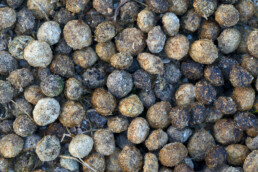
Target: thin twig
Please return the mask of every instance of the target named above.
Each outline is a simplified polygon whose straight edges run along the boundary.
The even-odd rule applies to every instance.
[[[59,155],[60,158],[71,159],[76,161],[82,164],[83,165],[87,168],[88,168],[94,172],[97,172],[97,170],[96,170],[88,164],[85,162],[80,158],[77,159],[77,158],[69,156],[63,155]]]
[[[11,102],[15,104],[17,107],[18,105],[18,108],[22,111],[34,122],[34,120],[22,107],[15,102],[16,101],[11,100]]]
[[[42,8],[40,5],[41,4],[39,4],[33,0],[32,1],[38,8],[43,14],[47,21],[49,21],[49,19],[46,13]]]

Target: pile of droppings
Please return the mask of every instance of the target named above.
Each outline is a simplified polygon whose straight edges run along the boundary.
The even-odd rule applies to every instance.
[[[253,0],[0,0],[0,172],[195,172],[258,172],[258,4]]]

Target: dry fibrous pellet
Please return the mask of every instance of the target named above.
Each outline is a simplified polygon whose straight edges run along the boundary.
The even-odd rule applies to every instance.
[[[37,104],[38,101],[44,97],[43,93],[41,91],[40,87],[37,85],[33,85],[29,86],[29,87],[25,89],[24,94],[25,99],[30,103],[34,104],[33,105]]]
[[[13,121],[11,120],[5,119],[7,120],[2,120],[4,121],[0,122],[0,132],[3,134],[8,134],[13,133],[13,127],[12,129],[13,123]]]
[[[238,144],[232,144],[228,146],[225,149],[227,153],[227,162],[231,165],[233,165],[238,166],[243,164],[245,159],[246,159],[247,156],[250,152],[248,148],[244,145]]]
[[[168,1],[166,0],[147,0],[145,1],[147,5],[150,10],[156,13],[163,13],[167,11],[169,6]]]
[[[173,63],[168,63],[170,64],[165,64],[165,71],[164,76],[167,81],[171,84],[177,83],[180,79],[182,75],[180,69]]]
[[[217,1],[215,0],[194,0],[193,5],[193,6],[195,10],[199,15],[203,17],[207,20],[209,16],[211,16],[213,14],[217,7]]]
[[[164,30],[169,36],[174,36],[178,33],[180,26],[179,19],[174,13],[168,12],[169,13],[165,13],[162,17],[162,22]]]
[[[248,37],[247,42],[247,46],[248,50],[250,53],[252,55],[257,58],[258,58],[258,47],[257,49],[258,45],[258,30],[255,30],[251,32]]]
[[[1,31],[5,31],[9,29],[15,24],[16,20],[16,14],[15,10],[9,7],[3,7],[1,8],[0,9],[0,29]]]
[[[146,155],[145,153],[144,159],[143,172],[157,172],[159,168],[158,159],[156,155],[152,153],[147,153]]]
[[[146,44],[145,37],[142,31],[136,28],[127,28],[122,31],[122,32],[118,34],[115,41],[117,50],[123,53],[129,53],[132,55],[136,55],[142,51],[145,48]]]
[[[63,25],[70,21],[70,20],[74,20],[75,19],[75,15],[66,8],[62,8],[64,7],[60,8],[55,14],[54,17],[54,21],[55,21],[60,24]],[[76,2],[75,0],[74,2]]]
[[[206,165],[211,169],[218,167],[219,167],[225,163],[226,159],[226,149],[225,151],[224,147],[220,146],[212,146],[207,152],[205,158]]]
[[[237,29],[231,28],[223,30],[219,37],[217,38],[218,42],[218,46],[221,51],[225,54],[227,54],[231,53],[237,49],[240,43],[241,38],[241,34],[240,33]]]
[[[188,54],[189,48],[189,42],[186,36],[185,36],[181,34],[177,34],[176,36],[168,38],[167,42],[166,40],[165,49],[166,55],[170,58],[177,60],[180,60]]]
[[[211,147],[215,145],[215,141],[213,137],[208,131],[201,129],[193,134],[193,135],[188,142],[187,148],[188,150],[188,152],[191,158],[196,161],[201,161],[205,159],[206,152],[207,153],[210,149]]]
[[[216,98],[217,93],[216,90],[209,82],[205,81],[200,81],[196,83],[195,88],[194,90],[196,99],[200,102],[204,104],[211,104]]]
[[[49,124],[54,122],[58,117],[60,113],[60,106],[58,101],[53,98],[43,98],[39,100],[35,106],[33,112],[33,118],[36,124],[40,126],[45,126]]]
[[[251,137],[256,137],[258,134],[258,130],[255,128],[251,128],[249,129],[248,129],[245,131],[248,136]]]
[[[182,62],[181,65],[181,71],[183,75],[187,78],[192,80],[196,80],[200,79],[203,75],[203,65],[199,63],[192,61],[185,61],[187,62]]]
[[[188,152],[187,148],[181,143],[177,142],[173,142],[175,143],[170,143],[166,145],[160,150],[159,155],[159,159],[162,165],[169,167],[172,167],[177,165],[187,156]]]
[[[159,172],[173,172],[172,168],[164,167],[166,166],[161,166],[161,169],[160,167]]]
[[[144,142],[148,135],[150,130],[148,122],[143,118],[141,117],[137,117],[131,122],[128,128],[127,133],[128,140],[135,144],[139,144],[143,142]]]
[[[97,112],[95,109],[91,109],[87,111],[86,114],[86,115],[89,119],[91,123],[94,128],[102,128],[106,125],[107,121],[106,117],[99,114]],[[83,122],[84,124],[84,121]]]
[[[24,142],[22,138],[15,134],[7,134],[9,135],[5,135],[0,141],[0,145],[1,145],[0,149],[1,155],[5,158],[13,158],[17,156],[22,150],[23,148]]]
[[[32,11],[32,12],[35,17],[35,18],[40,19],[45,19],[47,20],[49,15],[52,10],[54,10],[55,4],[56,3],[51,3],[51,0],[28,0],[27,3],[27,8]]]
[[[191,116],[190,123],[192,125],[199,125],[205,121],[206,115],[206,108],[202,103],[196,102],[192,104],[190,112]]]
[[[50,68],[38,68],[36,76],[37,76],[40,81],[43,81],[44,80],[51,75],[51,71]]]
[[[9,6],[13,8],[17,8],[22,4],[24,0],[8,0],[6,1]]]
[[[101,23],[96,27],[95,32],[95,41],[100,42],[106,42],[112,39],[116,34],[116,29],[114,23],[109,21],[105,21]]]
[[[252,107],[254,103],[255,97],[255,90],[251,87],[241,88],[243,87],[237,87],[233,90],[232,97],[233,99],[237,105],[239,110],[243,111],[246,110],[250,110]]]
[[[236,7],[239,12],[239,21],[242,22],[246,22],[254,15],[255,11],[255,5],[253,1],[249,0],[239,0],[237,4],[236,3]]]
[[[166,35],[165,34],[162,30],[160,26],[156,26],[152,28],[148,33],[148,37],[146,41],[147,43],[148,48],[150,51],[150,52],[154,53],[158,53],[162,51],[164,47],[166,39]]]
[[[187,11],[181,19],[182,25],[181,25],[183,29],[189,32],[195,32],[200,26],[201,22],[201,18],[196,11],[192,8],[191,10]]]
[[[31,84],[34,79],[33,75],[30,70],[26,68],[21,68],[23,69],[19,69],[15,70],[9,74],[9,77],[7,79],[13,86],[15,88],[19,90],[19,91],[23,91],[23,88]]]
[[[88,25],[93,29],[95,29],[98,25],[104,21],[105,21],[105,17],[102,14],[98,12],[93,8],[94,9],[90,9],[86,14],[86,18],[85,20]]]
[[[171,109],[171,107],[170,103],[165,101],[161,101],[153,105],[148,109],[146,117],[150,126],[153,128],[160,129],[166,128],[169,124],[169,113]]]
[[[121,7],[120,11],[119,22],[121,22],[123,24],[128,24],[132,23],[137,20],[137,18],[139,11],[139,7],[137,3],[133,1],[130,1],[126,3]]]
[[[36,153],[38,157],[41,161],[52,161],[57,158],[60,152],[61,147],[59,139],[56,136],[52,135],[47,135],[38,142],[36,146]]]
[[[248,149],[253,150],[254,150],[258,149],[258,136],[257,136],[253,138],[249,137],[246,138],[245,143],[248,148]]]
[[[118,157],[121,151],[119,148],[116,148],[114,152],[110,156],[106,157],[106,169],[104,169],[108,172],[118,171],[122,171],[119,165],[118,164]]]
[[[62,106],[61,113],[59,117],[59,120],[63,126],[68,127],[74,127],[80,125],[84,117],[85,113],[83,106],[79,103],[74,101],[66,101]]]
[[[16,171],[24,171],[29,170],[27,171],[32,171],[32,170],[34,167],[37,160],[37,156],[36,153],[32,152],[26,152],[21,154],[15,158],[14,169]]]
[[[106,129],[98,129],[94,134],[93,138],[94,142],[94,147],[97,152],[103,155],[107,156],[112,154],[115,150],[115,143],[114,134],[110,131],[112,130]]]
[[[76,64],[83,68],[88,68],[92,66],[98,59],[98,57],[96,53],[91,47],[89,47],[79,50],[75,51],[73,54],[73,59],[75,63]]]
[[[41,41],[47,42],[49,45],[53,45],[57,43],[59,41],[61,32],[61,29],[58,23],[54,21],[46,21],[48,22],[43,23],[38,30],[37,35],[38,40]]]
[[[19,12],[15,13],[17,14],[17,20],[15,28],[15,33],[19,35],[26,34],[30,34],[32,31],[35,25],[35,18],[32,12],[26,8],[21,9]]]
[[[73,171],[78,171],[79,169],[79,163],[76,161],[72,159],[60,158],[60,166],[68,170]]]
[[[134,85],[136,88],[150,90],[151,88],[151,75],[147,72],[141,69],[137,69],[139,70],[135,71],[133,75]]]
[[[156,129],[158,130],[153,130],[147,139],[146,138],[145,144],[148,150],[150,151],[154,151],[159,149],[163,147],[168,141],[168,136],[166,132],[165,132],[161,129]]]
[[[195,41],[191,46],[189,53],[189,54],[192,58],[195,61],[202,64],[212,64],[218,57],[218,50],[214,43],[210,40],[206,39],[202,39]]]
[[[94,89],[98,87],[101,87],[105,85],[106,81],[106,74],[103,68],[98,68],[92,67],[88,69],[83,73],[82,78],[83,76],[83,86],[84,84],[87,88]]]
[[[239,45],[236,51],[240,53],[248,53],[247,42],[248,37],[250,33],[253,29],[251,27],[247,27],[241,26],[243,27],[238,27],[238,29],[241,33],[241,40]]]
[[[256,58],[248,54],[246,54],[242,55],[242,57],[241,66],[249,72],[250,72],[250,74],[254,76],[258,76],[258,67],[257,69],[258,63],[258,58]]]
[[[9,166],[8,160],[4,158],[0,158],[0,170],[4,172],[8,171],[8,164]]]
[[[155,27],[156,22],[155,13],[147,9],[146,9],[142,10],[142,11],[138,13],[137,20],[137,24],[140,29],[144,32],[148,32],[147,33],[154,27]]]
[[[33,106],[23,98],[15,98],[14,101],[16,103],[11,104],[11,111],[13,115],[17,117],[21,115],[27,115],[29,114],[30,116],[33,108]]]
[[[105,16],[112,16],[113,14],[113,8],[114,8],[113,4],[113,0],[93,0],[93,6],[96,10],[98,12]]]
[[[120,167],[123,171],[138,171],[142,168],[143,164],[143,158],[139,150],[134,146],[132,146],[126,145],[121,152],[118,157],[118,163]]]
[[[0,51],[7,50],[8,45],[9,43],[10,38],[11,40],[11,35],[7,32],[2,33],[4,32],[2,32],[0,35]]]
[[[51,63],[50,68],[51,72],[55,74],[59,75],[63,77],[70,77],[74,75],[74,64],[72,60],[71,60],[69,56],[62,54],[58,54],[60,55],[57,55]]]
[[[213,127],[214,131],[214,135],[217,141],[218,142],[224,145],[228,145],[234,143],[238,143],[241,139],[243,135],[243,131],[238,128],[235,123],[232,119],[228,119],[224,118],[217,121]]]
[[[1,95],[0,99],[0,103],[9,103],[13,98],[14,94],[14,90],[10,83],[11,82],[0,80],[0,95]]]
[[[146,71],[151,74],[163,74],[164,72],[164,65],[160,57],[149,53],[142,53],[137,56],[137,59],[141,67]]]
[[[90,168],[85,166],[83,166],[83,172],[93,172],[92,168],[93,169],[95,170],[93,171],[103,172],[105,171],[105,167],[106,165],[105,161],[105,157],[101,155],[98,153],[93,153],[87,157],[84,161],[84,162],[90,166]]]
[[[237,24],[239,20],[239,14],[238,10],[233,6],[235,5],[227,4],[221,4],[217,9],[215,13],[215,19],[219,24],[222,27],[229,27],[233,26]]]
[[[40,86],[42,93],[49,97],[54,97],[60,95],[63,90],[64,86],[64,82],[62,78],[58,75],[50,75],[47,77],[42,81],[41,80]]]
[[[115,96],[119,98],[120,98],[124,97],[130,93],[133,87],[133,80],[131,74],[127,72],[124,70],[115,70],[108,76],[106,85],[107,85],[109,92],[110,92]]]
[[[185,163],[181,163],[174,168],[174,172],[194,172],[193,169],[186,164]]]
[[[219,67],[215,65],[211,65],[213,66],[206,66],[206,68],[204,70],[204,75],[205,79],[207,79],[212,85],[216,86],[220,86],[224,85],[224,81],[223,74]]]
[[[134,117],[138,116],[142,113],[144,109],[143,105],[141,101],[137,95],[133,94],[134,95],[131,95],[121,100],[119,106],[119,112],[123,115],[127,117]]]
[[[18,135],[22,137],[26,137],[32,134],[36,131],[37,127],[35,123],[26,115],[21,115],[17,117],[14,122],[13,125],[14,132]]]
[[[159,77],[158,75],[155,81],[155,85],[154,90],[156,97],[163,101],[170,101],[173,96],[173,95],[175,91],[175,86],[169,83],[168,82],[164,77],[159,75]]]
[[[95,89],[92,95],[92,99],[91,101],[93,105],[97,112],[104,116],[111,115],[114,110],[115,110],[116,104],[116,100],[114,96],[110,93],[104,89],[102,88],[98,88],[96,89]]]
[[[90,27],[82,21],[80,24],[78,20],[70,20],[65,26],[63,30],[64,38],[68,45],[74,49],[82,49],[82,48],[90,46],[92,43],[92,36]]]
[[[254,78],[248,71],[240,66],[236,65],[232,67],[232,69],[230,73],[230,77],[229,79],[231,83],[234,87],[248,87],[252,82]]]
[[[257,170],[258,166],[257,162],[258,160],[258,150],[255,150],[251,152],[246,158],[243,165],[243,168],[245,172],[252,172]]]
[[[68,45],[65,40],[64,38],[61,38],[57,44],[55,48],[55,52],[58,54],[69,54],[72,50],[73,49],[69,46]]]
[[[8,74],[17,68],[18,66],[16,59],[11,56],[7,51],[0,51],[0,74],[2,75],[6,75]]]
[[[152,90],[148,91],[150,90],[141,90],[139,94],[139,97],[143,104],[143,106],[148,108],[149,107],[153,105],[154,103],[155,105],[156,99],[154,92]]]
[[[224,114],[231,115],[229,114],[234,114],[237,110],[237,106],[233,99],[230,97],[220,96],[214,103],[216,109],[221,111]]]
[[[190,119],[190,115],[189,111],[185,108],[181,106],[176,106],[178,107],[174,107],[170,110],[169,114],[169,118],[170,116],[172,126],[179,129],[182,129],[188,126],[189,124]]]
[[[128,119],[124,117],[118,116],[114,117],[112,117],[108,119],[107,125],[110,130],[114,133],[120,133],[126,131],[128,129],[129,123]]]
[[[199,35],[200,39],[210,39],[214,41],[215,40],[216,40],[219,35],[220,30],[219,26],[215,21],[209,20],[205,20],[202,24],[200,28]]]
[[[253,114],[249,112],[241,112],[237,113],[234,117],[234,119],[236,126],[243,130],[246,130],[252,128],[258,128],[258,121],[257,117]]]
[[[24,52],[24,58],[31,66],[36,67],[46,67],[51,63],[53,56],[52,51],[50,47],[47,43],[43,41],[39,41],[33,40],[25,47]]]
[[[31,134],[33,135],[30,135],[25,138],[24,145],[24,149],[26,149],[30,148],[34,150],[35,150],[35,148],[37,144],[41,139],[41,138],[40,136],[36,134]]]
[[[116,49],[115,45],[112,41],[109,41],[105,42],[101,42],[96,45],[96,51],[97,55],[101,58],[100,59],[106,62],[110,62],[110,58],[116,53]]]
[[[234,65],[238,65],[239,64],[235,59],[226,57],[225,56],[221,56],[223,57],[220,57],[220,60],[218,65],[222,72],[224,77],[226,78],[224,79],[229,79],[230,73],[232,69],[232,68]]]
[[[185,143],[189,138],[192,134],[193,133],[191,129],[186,127],[187,128],[181,129],[179,129],[172,126],[170,126],[167,130],[167,131],[169,142],[176,142]]]
[[[168,12],[169,11],[175,13],[177,15],[182,15],[187,11],[189,4],[190,4],[188,0],[168,0],[169,4]]]
[[[69,78],[66,82],[65,86],[65,90],[64,92],[66,97],[71,100],[76,100],[80,99],[83,93],[83,87],[80,81],[79,81],[75,78]]]
[[[78,13],[84,10],[86,6],[89,2],[89,0],[74,0],[76,1],[72,0],[67,0],[66,2],[65,0],[66,9],[74,13]]]
[[[113,55],[112,56],[110,59],[110,63],[114,68],[119,69],[128,69],[131,65],[133,61],[133,57],[130,54],[126,53],[117,53]]]
[[[19,60],[24,59],[24,49],[29,43],[29,42],[33,40],[34,39],[30,36],[20,35],[22,36],[16,36],[8,45],[8,50],[12,56]]]
[[[83,158],[88,155],[91,151],[93,147],[94,141],[93,143],[93,139],[89,136],[84,134],[77,134],[72,140],[69,145],[69,153],[75,157],[82,158]]]

